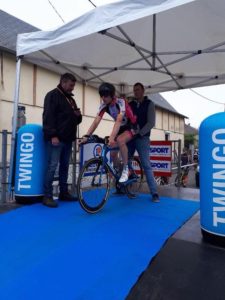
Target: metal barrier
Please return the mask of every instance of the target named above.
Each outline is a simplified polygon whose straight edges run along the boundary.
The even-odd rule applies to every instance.
[[[8,152],[7,151],[9,136],[11,136],[11,132],[6,131],[8,130],[2,130],[4,131],[0,131],[1,143],[1,152],[0,171],[0,180],[1,184],[0,189],[0,203],[4,203],[8,202],[9,198],[8,187],[8,179],[9,163],[7,160],[7,156]]]
[[[8,177],[9,163],[7,160],[8,153],[7,150],[9,141],[12,133],[6,130],[2,130],[4,131],[0,131],[1,145],[1,150],[0,173],[0,180],[1,184],[0,189],[0,204],[10,201],[9,197],[8,186]],[[73,144],[73,149],[70,164],[68,178],[68,183],[72,192],[72,193],[76,194],[76,186],[77,180],[79,173],[79,149],[75,141]],[[197,165],[197,163],[192,163],[181,167],[181,140],[172,140],[172,167],[173,177],[175,176],[179,178],[181,177],[182,169],[188,166],[189,167]],[[175,184],[176,181],[167,183],[159,178],[157,183],[160,184],[171,185]],[[54,192],[57,194],[58,190],[57,182],[55,182]],[[182,184],[179,180],[178,187]],[[57,181],[57,175],[55,180]]]
[[[172,176],[167,177],[165,176],[155,176],[155,178],[157,185],[171,185],[175,183],[173,182],[171,182],[171,178],[173,178],[175,174],[176,176],[181,173],[181,169],[180,165],[181,159],[181,140],[170,140],[171,143],[172,141],[172,150],[171,148],[172,154],[171,152],[172,156],[171,166]]]
[[[192,163],[192,162],[188,164],[182,165],[181,160],[181,140],[172,140],[172,175],[170,180],[166,180],[163,178],[161,178],[157,177],[156,180],[157,184],[160,185],[174,185],[179,188],[182,184],[182,174],[184,169],[188,167],[189,168],[193,166],[197,166],[199,164],[197,163]]]

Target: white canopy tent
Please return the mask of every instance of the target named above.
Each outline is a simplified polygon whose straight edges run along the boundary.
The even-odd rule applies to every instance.
[[[142,82],[151,93],[225,83],[225,20],[224,16],[225,6],[225,0],[124,0],[96,8],[74,20],[53,31],[40,31],[18,35],[17,46],[17,53],[18,59],[14,105],[13,130],[11,161],[12,166],[14,146],[17,110],[19,95],[19,76],[21,59],[25,59],[61,73],[67,71],[74,73],[79,81],[97,88],[102,81],[109,81],[115,85],[118,92],[129,95],[133,84],[138,81]]]
[[[36,60],[38,64],[48,65],[54,63],[59,68],[64,66],[77,75],[78,79],[92,86],[97,86],[103,81],[109,81],[115,84],[118,88],[122,85],[129,93],[131,85],[137,80],[143,82],[146,87],[150,87],[150,92],[166,91],[192,87],[223,83],[225,79],[224,69],[225,65],[224,55],[225,47],[225,22],[224,18],[225,0],[132,0],[134,1],[126,0],[99,7],[64,25],[53,31],[41,31],[18,35],[17,55],[22,56],[26,59]]]

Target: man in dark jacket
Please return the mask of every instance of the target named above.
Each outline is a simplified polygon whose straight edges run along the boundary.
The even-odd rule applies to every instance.
[[[80,110],[77,106],[72,93],[77,79],[71,73],[66,73],[61,76],[59,85],[45,96],[43,116],[43,129],[44,135],[47,145],[47,156],[48,161],[45,175],[44,186],[44,193],[43,204],[49,207],[56,207],[58,206],[57,202],[53,200],[53,182],[56,169],[59,163],[59,189],[60,187],[59,199],[63,201],[71,201],[75,199],[69,194],[67,184],[69,164],[72,148],[72,143],[76,138],[77,125],[82,122],[82,116]]]
[[[134,153],[136,149],[138,153],[140,158],[140,160],[142,165],[145,172],[147,182],[152,196],[151,199],[154,202],[159,202],[159,197],[157,192],[157,188],[153,173],[151,166],[151,163],[149,158],[150,154],[150,136],[151,130],[155,125],[155,106],[153,102],[146,96],[144,96],[144,92],[145,92],[143,84],[138,82],[133,86],[134,96],[135,99],[129,103],[131,108],[132,108],[133,112],[137,117],[137,122],[139,130],[136,136],[128,144],[129,154],[130,158]]]

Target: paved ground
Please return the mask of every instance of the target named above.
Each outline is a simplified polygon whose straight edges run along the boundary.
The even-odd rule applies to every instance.
[[[19,207],[20,207],[22,206],[15,203],[16,202],[12,202],[10,203],[6,203],[0,204],[0,214],[3,213],[4,213],[10,210],[15,209]]]
[[[225,300],[225,248],[215,246],[205,242],[202,237],[200,226],[200,213],[198,212],[186,223],[168,240],[160,251],[150,263],[146,270],[141,274],[138,280],[131,290],[126,300],[216,300]],[[199,202],[199,189],[191,187],[177,189],[172,186],[165,187],[160,185],[159,190],[159,195],[183,199],[191,199]],[[188,184],[194,186],[193,182]]]

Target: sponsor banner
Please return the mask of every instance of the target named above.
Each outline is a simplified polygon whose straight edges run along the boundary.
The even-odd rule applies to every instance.
[[[139,166],[141,166],[134,160],[132,160],[132,167],[135,172],[135,173],[140,175],[141,174],[141,170]],[[139,157],[135,151],[135,157],[139,159]]]
[[[150,154],[151,158],[154,157],[160,157],[169,158],[171,160],[172,147],[172,143],[168,141],[152,141],[150,144]]]
[[[42,127],[36,124],[28,124],[23,126],[18,130],[16,150],[15,178],[15,195],[21,197],[33,196],[36,197],[44,195],[44,178],[46,166],[46,145],[43,138],[43,134]]]
[[[82,145],[80,148],[80,168],[83,166],[86,161],[92,158],[93,158],[101,156],[102,151],[104,144],[100,143],[89,143]],[[107,153],[107,157],[110,161],[110,152]]]
[[[150,144],[150,149],[149,147],[150,154],[150,158],[153,171],[155,176],[171,176],[172,174],[171,170],[172,148],[172,142],[170,141],[152,141]],[[86,161],[94,157],[99,157],[101,154],[103,146],[103,144],[99,143],[87,143],[89,144],[82,145],[80,148],[80,169]],[[107,156],[110,161],[110,152],[108,152]],[[138,157],[138,155],[137,150],[134,155]],[[134,168],[135,170],[135,165]]]
[[[171,161],[154,160],[151,160],[151,165],[154,173],[154,175],[156,171],[157,173],[158,174],[162,172],[165,174],[165,173],[169,176],[170,176],[171,170]],[[160,174],[160,175],[156,175],[159,176],[164,176]]]
[[[153,172],[155,176],[168,176],[168,177],[172,175],[172,163],[171,165],[172,157],[172,142],[170,141],[151,141],[150,144],[150,159]]]

